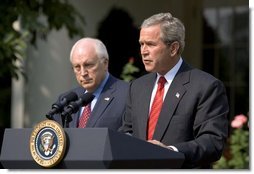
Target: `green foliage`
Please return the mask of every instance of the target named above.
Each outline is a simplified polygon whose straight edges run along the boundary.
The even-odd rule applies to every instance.
[[[229,156],[222,156],[220,160],[215,163],[214,168],[217,169],[249,169],[249,130],[247,124],[242,125],[244,126],[238,128],[234,128],[229,140]]]
[[[125,64],[125,66],[123,68],[122,75],[121,73],[121,78],[125,81],[129,82],[134,79],[136,78],[132,75],[135,73],[140,71],[139,68],[137,68],[134,64],[134,58],[130,58],[127,64]]]
[[[26,56],[26,50],[28,42],[35,46],[37,38],[46,39],[50,31],[54,29],[58,30],[64,27],[67,29],[69,37],[73,37],[76,35],[83,36],[83,30],[80,24],[85,24],[84,19],[81,14],[77,12],[71,4],[69,4],[67,0],[64,1],[58,0],[2,0],[0,8],[0,54],[0,78],[10,74],[13,77],[18,78],[18,73],[22,72],[22,62]]]
[[[8,74],[16,78],[18,78],[18,76],[17,72],[19,72],[23,73],[22,66],[21,66],[23,58],[24,59],[26,55],[26,53],[27,43],[26,43],[28,36],[28,32],[24,32],[20,34],[16,34],[15,32],[8,32],[0,42],[0,77],[3,77]]]
[[[231,147],[231,151],[232,157],[228,162],[229,167],[231,168],[240,169],[244,169],[249,168],[249,133],[247,130],[239,129],[235,129],[230,140]]]

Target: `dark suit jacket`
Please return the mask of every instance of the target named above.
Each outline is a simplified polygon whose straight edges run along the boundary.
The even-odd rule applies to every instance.
[[[183,63],[175,77],[166,95],[154,134],[154,138],[168,146],[171,145],[175,146],[180,152],[184,153],[186,159],[183,168],[209,168],[210,164],[220,158],[222,153],[226,138],[228,135],[228,120],[227,115],[229,111],[228,103],[224,87],[222,83],[211,75],[197,69],[193,69],[184,62]],[[147,124],[149,112],[149,107],[151,95],[156,78],[156,73],[150,73],[132,82],[130,88],[129,98],[127,104],[126,113],[123,121],[123,125],[119,131],[132,133],[132,136],[145,140],[147,135]]]
[[[125,107],[127,94],[129,89],[129,84],[110,75],[108,80],[105,85],[95,105],[88,121],[86,127],[105,127],[109,128],[113,130],[118,130],[122,123],[122,118],[125,111]],[[69,125],[70,128],[76,128],[78,124],[79,116],[81,111],[81,107],[78,112],[71,115]],[[79,96],[85,92],[85,89],[81,87],[78,87],[72,90],[74,92]],[[55,114],[54,118],[58,123],[63,124],[63,119],[62,119],[60,114]],[[68,93],[71,92],[69,91],[65,93],[61,95],[60,95],[57,102],[61,101],[62,97]]]

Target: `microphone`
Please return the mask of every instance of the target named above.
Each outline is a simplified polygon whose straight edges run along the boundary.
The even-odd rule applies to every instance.
[[[52,105],[52,109],[46,114],[46,117],[49,119],[53,119],[53,115],[55,114],[63,111],[64,107],[72,101],[74,101],[78,99],[78,97],[76,93],[74,92],[70,92],[61,99],[60,103],[55,103]]]
[[[91,102],[94,98],[95,96],[91,93],[84,93],[86,94],[82,94],[79,98],[79,99],[74,102],[70,102],[70,103],[66,108],[61,114],[64,118],[65,117],[77,112],[78,111],[80,107],[85,106]]]

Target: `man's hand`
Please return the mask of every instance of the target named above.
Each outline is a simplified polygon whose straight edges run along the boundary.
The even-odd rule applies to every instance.
[[[168,149],[173,150],[171,147],[167,146],[159,141],[155,140],[148,140],[147,142],[160,146]]]

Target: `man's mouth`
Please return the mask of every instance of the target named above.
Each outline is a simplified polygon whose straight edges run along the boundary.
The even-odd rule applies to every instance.
[[[151,63],[152,61],[153,60],[145,59],[142,61],[145,63]]]

